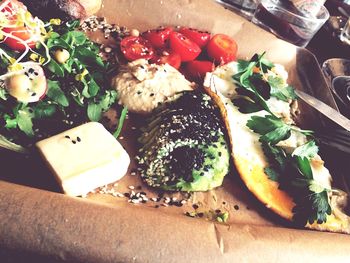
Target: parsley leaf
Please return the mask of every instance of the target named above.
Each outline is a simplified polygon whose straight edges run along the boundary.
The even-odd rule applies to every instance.
[[[249,98],[239,97],[241,98],[236,98],[232,100],[235,106],[239,108],[237,109],[242,113],[252,113],[257,112],[263,110],[263,107],[259,104]]]
[[[263,117],[257,116],[252,116],[250,120],[248,120],[247,125],[252,131],[261,135],[260,141],[268,142],[272,144],[276,144],[280,141],[285,140],[289,138],[291,134],[291,126],[285,123],[279,118],[269,115]]]
[[[277,182],[278,182],[280,177],[280,173],[278,171],[271,167],[268,167],[264,168],[264,171],[270,180]]]
[[[303,145],[298,147],[293,151],[292,156],[298,156],[304,158],[312,158],[318,153],[318,149],[319,149],[314,140],[312,140]]]
[[[285,84],[283,79],[277,76],[276,77],[272,76],[269,76],[268,79],[268,84],[270,85],[271,89],[271,96],[276,97],[276,98],[286,102],[288,102],[288,100],[293,100],[298,98],[295,92],[293,87],[287,85],[287,87]]]

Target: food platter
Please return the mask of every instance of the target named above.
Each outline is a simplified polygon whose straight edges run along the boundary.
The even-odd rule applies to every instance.
[[[184,217],[183,213],[193,209],[188,206],[156,209],[152,206],[133,205],[107,194],[98,194],[88,195],[86,199],[68,197],[61,194],[53,193],[59,191],[44,167],[35,162],[36,169],[26,172],[30,170],[16,167],[16,156],[6,152],[4,158],[14,165],[2,171],[0,186],[0,220],[3,226],[0,230],[0,257],[9,253],[21,258],[31,257],[41,261],[94,262],[231,262],[233,260],[245,262],[259,261],[263,255],[266,261],[293,262],[297,260],[306,261],[313,259],[316,254],[322,263],[331,260],[347,261],[346,249],[350,243],[350,236],[293,229],[289,224],[271,214],[248,193],[233,171],[225,180],[222,188],[204,194],[197,194],[193,197],[205,207],[213,207],[222,209],[222,204],[231,211],[231,217],[225,225],[202,219]],[[106,17],[109,22],[141,30],[158,27],[160,25],[183,25],[210,31],[225,33],[234,37],[241,48],[239,52],[241,58],[248,58],[254,53],[266,51],[270,60],[283,64],[288,69],[291,82],[296,88],[305,90],[334,107],[334,101],[313,55],[304,49],[299,49],[261,30],[255,26],[211,1],[186,1],[182,0],[162,1],[119,1],[105,0],[99,15]],[[319,124],[319,115],[302,104],[303,123],[312,127]],[[134,135],[131,129],[126,128],[123,135],[126,139],[122,142],[131,156],[137,155],[131,139]],[[129,176],[119,183],[118,188],[126,190],[130,185],[140,185],[139,179],[131,174],[135,167],[131,167]],[[4,181],[31,186],[26,187]],[[33,159],[28,162],[33,168]],[[156,193],[149,189],[149,195]],[[131,122],[126,127],[133,127]],[[23,251],[20,255],[15,251]]]

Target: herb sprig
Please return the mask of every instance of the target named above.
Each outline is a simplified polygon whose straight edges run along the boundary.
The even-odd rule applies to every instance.
[[[311,224],[315,222],[320,223],[326,222],[327,216],[331,214],[328,193],[332,189],[327,189],[314,180],[311,164],[312,158],[318,153],[318,148],[312,139],[305,144],[296,148],[291,154],[284,149],[276,144],[287,139],[291,136],[292,131],[302,133],[307,136],[311,135],[312,131],[306,130],[302,130],[296,126],[285,123],[282,119],[277,117],[270,109],[266,101],[272,96],[278,99],[286,102],[297,98],[293,88],[285,84],[283,80],[277,76],[273,76],[266,74],[274,65],[265,59],[263,54],[259,55],[254,55],[250,61],[244,61],[242,60],[238,62],[238,73],[233,76],[234,80],[239,86],[236,90],[240,97],[233,100],[233,102],[239,109],[243,113],[252,113],[264,110],[269,114],[262,116],[253,116],[248,120],[247,125],[252,131],[260,135],[259,141],[261,142],[265,155],[271,165],[263,170],[270,179],[279,183],[281,189],[285,190],[291,194],[296,205],[293,210],[294,215],[293,217],[294,221],[301,225],[305,225],[308,221]],[[267,80],[264,74],[268,75]]]

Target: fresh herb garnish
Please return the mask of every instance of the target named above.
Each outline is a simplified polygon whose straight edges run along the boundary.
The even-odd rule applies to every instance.
[[[268,73],[274,65],[263,58],[264,54],[260,55],[254,55],[250,61],[238,61],[238,73],[232,77],[238,85],[237,92],[240,96],[232,101],[238,107],[240,112],[245,113],[252,113],[264,110],[268,113],[264,116],[253,116],[248,120],[247,125],[252,131],[260,135],[259,141],[261,142],[264,153],[270,164],[264,170],[269,179],[278,182],[281,189],[286,190],[292,197],[296,205],[293,209],[294,216],[293,217],[294,221],[301,225],[305,225],[308,221],[311,224],[315,222],[320,223],[326,222],[327,215],[331,214],[331,208],[329,204],[328,190],[314,180],[311,164],[311,160],[318,153],[318,148],[314,141],[312,140],[297,148],[291,153],[286,152],[286,150],[278,146],[278,143],[289,138],[293,132],[302,133],[307,136],[312,134],[312,131],[307,130],[303,130],[293,125],[284,122],[282,118],[278,118],[270,109],[266,101],[272,96],[280,100],[287,102],[297,98],[293,88],[285,83],[285,81],[278,75],[275,76]]]
[[[271,96],[275,97],[280,100],[287,102],[290,100],[298,99],[297,98],[297,96],[293,88],[294,87],[292,87],[288,85],[286,86],[283,79],[281,77],[273,76],[268,76],[267,81],[271,88]]]
[[[250,61],[238,60],[238,73],[233,76],[234,81],[240,86],[236,90],[241,97],[234,99],[234,103],[242,113],[251,113],[264,110],[271,114],[272,116],[276,116],[271,111],[266,102],[271,96],[284,101],[292,100],[297,98],[293,88],[285,84],[283,79],[278,76],[274,76],[267,74],[267,81],[263,75],[267,73],[275,66],[264,57],[265,53],[259,55],[255,54]]]

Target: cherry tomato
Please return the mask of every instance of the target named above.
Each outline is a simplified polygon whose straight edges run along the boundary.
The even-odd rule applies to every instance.
[[[140,37],[130,36],[123,39],[120,44],[121,50],[127,60],[132,61],[142,58],[145,59],[152,59],[154,56],[154,50],[152,46],[147,40]]]
[[[181,65],[181,58],[179,54],[172,52],[164,51],[162,54],[155,59],[154,58],[154,63],[159,64],[168,64],[177,69],[179,69]]]
[[[19,51],[24,51],[27,47],[21,42],[25,42],[30,48],[34,48],[36,43],[40,37],[40,32],[37,30],[30,29],[26,27],[24,23],[21,23],[21,25],[16,26],[18,18],[17,15],[20,12],[25,13],[27,10],[25,6],[20,2],[13,0],[6,5],[2,7],[1,11],[5,16],[8,22],[9,27],[4,26],[1,30],[5,33],[9,34],[9,36],[5,36],[4,43],[12,49]],[[28,19],[34,21],[33,17],[30,16]]]
[[[36,39],[40,37],[41,36],[34,36],[34,33],[28,30],[25,26],[20,26],[22,27],[8,28],[3,28],[2,31],[14,37],[6,37],[4,41],[5,44],[9,47],[14,50],[20,51],[24,51],[26,48],[26,46],[18,40],[14,38],[17,38],[25,42],[30,48],[34,48],[36,43]]]
[[[203,80],[207,72],[212,72],[215,66],[213,62],[207,61],[202,61],[196,60],[187,62],[184,68],[185,76],[191,80]]]
[[[1,10],[0,11],[4,13],[7,19],[11,19],[12,17],[16,17],[16,13],[17,14],[19,10],[27,10],[23,3],[20,2],[16,0],[12,0],[8,2],[7,5],[3,6]]]
[[[237,49],[237,45],[235,41],[231,38],[228,36],[224,34],[215,34],[209,42],[207,46],[207,50],[208,56],[214,60],[217,63],[225,64],[236,59]]]
[[[170,35],[170,34],[173,30],[173,29],[169,27],[167,28],[162,28],[153,30],[149,30],[142,34],[142,36],[150,42],[154,48],[164,48],[166,45],[166,40],[168,40]]]
[[[187,28],[182,28],[178,31],[181,33],[197,44],[200,48],[202,48],[206,46],[210,39],[210,33],[206,32],[203,32],[195,29]]]
[[[174,52],[180,55],[182,62],[194,60],[201,52],[201,50],[199,46],[194,42],[182,34],[174,31],[170,33],[170,49]]]

